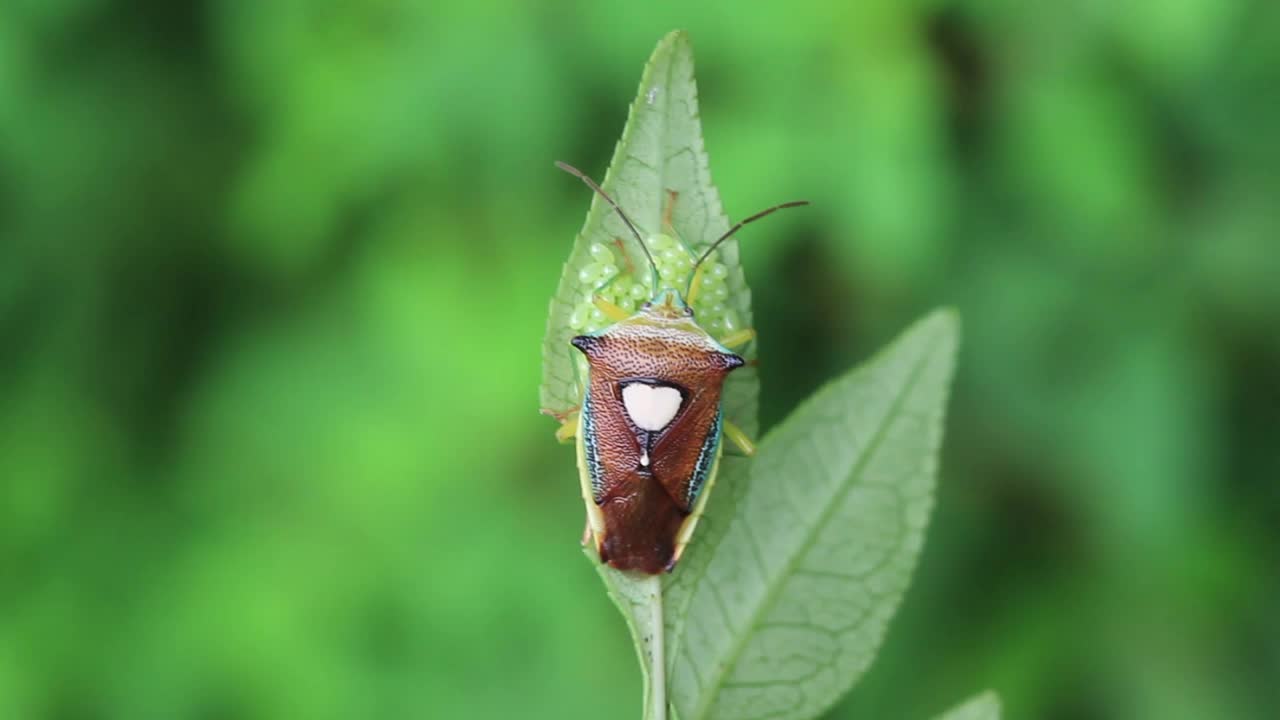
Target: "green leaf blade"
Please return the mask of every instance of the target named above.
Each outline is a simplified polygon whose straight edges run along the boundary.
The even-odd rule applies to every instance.
[[[671,222],[679,236],[695,250],[706,247],[731,227],[717,190],[712,182],[700,124],[692,49],[686,35],[676,30],[660,40],[646,66],[623,133],[601,186],[622,206],[642,234],[658,232],[669,190],[678,194]],[[547,330],[542,347],[543,371],[540,396],[541,408],[557,414],[575,410],[581,402],[581,389],[570,341],[575,334],[568,319],[590,289],[579,281],[578,270],[590,260],[590,244],[622,242],[628,262],[637,269],[637,277],[648,278],[644,253],[611,207],[584,187],[581,192],[592,202],[583,227],[576,238],[550,306]],[[653,708],[654,682],[663,682],[651,665],[655,661],[653,639],[670,638],[652,611],[653,588],[666,582],[624,574],[599,564],[592,548],[586,553],[596,564],[609,594],[622,613],[637,644],[646,688],[645,718],[665,717],[665,708]],[[725,416],[754,437],[758,432],[758,375],[750,365],[734,372],[726,383],[723,398]],[[753,325],[750,298],[735,236],[718,248],[719,262],[727,267],[728,304],[748,328]],[[721,465],[746,467],[743,459],[726,457]],[[747,361],[756,357],[754,344],[739,352]],[[564,182],[577,182],[565,175]]]
[[[944,406],[958,340],[958,323],[953,313],[941,312],[922,320],[874,361],[822,389],[765,439],[756,458],[727,483],[732,489],[707,515],[715,531],[690,553],[690,564],[669,581],[667,633],[675,652],[668,662],[671,700],[683,720],[815,717],[847,691],[870,665],[911,577],[931,510]]]
[[[1001,716],[1001,705],[998,697],[993,691],[986,691],[961,705],[937,717],[936,720],[999,720]]]

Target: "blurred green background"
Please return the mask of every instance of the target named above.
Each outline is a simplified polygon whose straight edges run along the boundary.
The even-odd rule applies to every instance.
[[[0,6],[0,718],[636,718],[639,678],[624,626],[577,547],[582,515],[572,457],[537,408],[540,345],[548,302],[591,197],[550,163],[561,158],[602,177],[649,51],[668,29],[688,28],[697,54],[704,125],[715,179],[734,218],[796,196],[815,202],[742,233],[746,269],[756,295],[766,427],[827,378],[863,359],[929,307],[958,305],[967,331],[945,447],[939,505],[918,576],[877,664],[830,718],[925,718],[985,686],[1003,694],[1009,718],[1274,719],[1280,700],[1280,10],[1273,0],[1026,4],[1009,2],[707,3],[147,2],[8,0]]]

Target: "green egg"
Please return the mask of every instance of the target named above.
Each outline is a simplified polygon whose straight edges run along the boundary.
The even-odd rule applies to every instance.
[[[580,282],[585,285],[594,285],[601,277],[601,266],[596,263],[589,263],[580,269],[578,277]]]
[[[589,247],[589,252],[593,260],[600,265],[610,265],[614,263],[615,259],[611,251],[604,245],[600,243],[594,243]]]
[[[675,240],[670,236],[663,234],[650,235],[649,242],[650,246],[653,250],[662,251],[675,246]]]

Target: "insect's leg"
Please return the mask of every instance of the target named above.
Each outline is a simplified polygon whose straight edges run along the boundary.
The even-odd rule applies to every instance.
[[[543,408],[540,413],[552,417],[562,425],[555,431],[555,436],[560,443],[567,443],[576,436],[579,417],[579,408],[575,407],[568,410],[559,412]]]
[[[688,294],[686,301],[688,305],[692,306],[696,301],[700,294],[703,276],[705,268],[705,264],[700,264],[696,270],[693,277],[690,282]]]
[[[747,328],[734,331],[720,339],[720,343],[725,347],[730,349],[745,345],[756,337],[756,333],[753,329]]]
[[[741,428],[728,420],[723,420],[723,431],[730,441],[742,451],[746,456],[753,456],[756,451],[756,446]],[[721,344],[728,348],[740,347],[754,339],[757,333],[752,329],[741,329],[733,332],[721,339]]]
[[[730,421],[724,419],[723,424],[723,431],[730,441],[742,451],[746,456],[754,456],[756,452],[756,446],[748,437],[742,429]]]
[[[612,321],[616,322],[624,320],[630,317],[630,313],[599,295],[593,295],[593,302],[594,306],[601,310],[604,315]]]
[[[555,436],[558,441],[563,444],[570,442],[576,436],[579,423],[579,412],[575,410],[570,413],[555,432]]]
[[[674,237],[676,234],[673,227],[672,220],[674,209],[679,193],[676,191],[668,189],[668,202],[664,210],[662,221],[662,228],[664,232],[668,232]]]
[[[615,236],[613,238],[613,245],[617,247],[619,253],[624,261],[627,273],[634,275],[635,273],[635,267],[621,237]]]

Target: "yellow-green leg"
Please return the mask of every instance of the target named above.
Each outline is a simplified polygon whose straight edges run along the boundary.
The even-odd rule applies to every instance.
[[[566,411],[559,412],[543,409],[542,413],[554,418],[560,423],[560,427],[555,431],[555,438],[562,444],[566,444],[573,440],[576,436],[578,431],[580,410],[577,407]]]
[[[756,451],[756,446],[741,428],[726,419],[723,423],[724,433],[734,445],[740,449],[746,456],[753,456]],[[745,345],[757,337],[754,330],[748,328],[735,331],[724,337],[720,341],[723,346],[731,349]]]
[[[693,277],[690,282],[688,294],[686,301],[688,305],[693,306],[700,294],[705,266],[704,264],[700,264],[696,270]]]
[[[730,349],[743,346],[748,343],[756,337],[756,333],[753,329],[747,328],[732,332],[720,339],[720,343],[725,347]]]
[[[625,320],[630,317],[630,313],[613,303],[599,295],[595,295],[592,300],[594,305],[609,319],[614,322]]]
[[[723,420],[723,431],[725,436],[744,454],[748,456],[754,456],[756,452],[756,447],[744,431],[735,424],[727,420]]]
[[[664,232],[668,232],[673,238],[677,235],[672,223],[672,219],[675,205],[679,195],[678,191],[667,189],[668,198],[668,202],[664,210],[662,221],[662,228]]]

